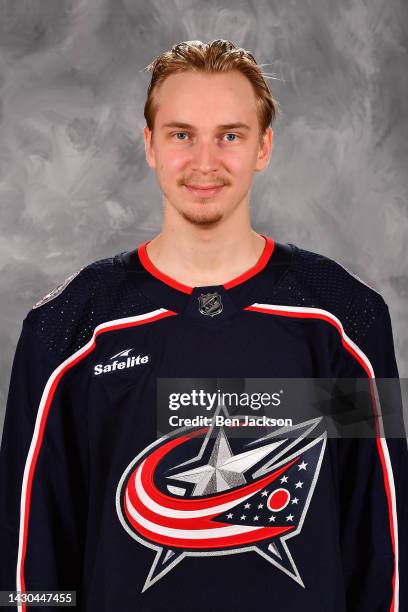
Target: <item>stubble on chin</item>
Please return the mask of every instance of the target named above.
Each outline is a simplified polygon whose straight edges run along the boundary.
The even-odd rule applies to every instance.
[[[202,215],[198,214],[191,214],[181,210],[181,214],[184,219],[190,223],[196,226],[205,227],[211,227],[215,225],[223,218],[223,213],[217,212],[211,215],[205,214]]]

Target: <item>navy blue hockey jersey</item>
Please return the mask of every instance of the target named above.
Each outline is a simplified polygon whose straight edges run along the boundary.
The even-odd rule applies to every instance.
[[[222,286],[188,287],[163,274],[149,261],[146,245],[88,265],[35,305],[25,318],[14,358],[0,454],[0,591],[76,590],[77,610],[97,612],[129,611],[272,610],[279,612],[407,612],[407,447],[405,438],[386,439],[381,433],[370,439],[305,437],[311,422],[297,424],[299,437],[279,442],[273,432],[245,443],[222,425],[209,437],[209,425],[188,425],[157,436],[157,381],[163,379],[369,378],[398,377],[389,312],[382,296],[328,257],[265,237],[265,248],[256,266]]]

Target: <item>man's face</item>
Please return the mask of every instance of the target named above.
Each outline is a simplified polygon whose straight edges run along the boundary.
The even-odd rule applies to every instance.
[[[248,203],[248,192],[253,179],[254,172],[262,170],[267,166],[272,148],[272,130],[268,127],[260,147],[259,138],[259,129],[254,92],[248,79],[237,70],[222,74],[206,74],[190,72],[174,74],[167,78],[156,93],[158,105],[153,134],[148,128],[144,127],[144,135],[147,161],[156,171],[160,187],[163,193],[165,210],[170,214],[176,212],[191,223],[203,227],[212,227],[222,219],[230,215],[239,207]],[[186,186],[223,186],[217,193],[203,192],[195,193]]]

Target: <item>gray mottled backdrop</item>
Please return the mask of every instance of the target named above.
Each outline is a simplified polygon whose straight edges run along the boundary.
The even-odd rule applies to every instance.
[[[269,82],[284,114],[274,128],[274,150],[268,170],[256,176],[251,193],[252,223],[256,230],[336,259],[382,293],[391,311],[400,376],[408,376],[407,276],[408,109],[408,3],[404,0],[268,0],[239,1],[165,0],[144,2],[133,0],[0,0],[0,341],[0,432],[2,424],[12,360],[23,317],[35,302],[74,271],[92,261],[135,246],[143,240],[154,236],[161,228],[161,194],[154,175],[145,161],[143,138],[143,108],[149,77],[140,70],[156,55],[180,40],[226,38],[252,51],[266,73],[275,73]]]

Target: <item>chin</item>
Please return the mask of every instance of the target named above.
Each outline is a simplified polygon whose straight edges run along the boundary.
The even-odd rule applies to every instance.
[[[194,214],[187,211],[181,211],[181,214],[184,219],[194,225],[204,227],[211,227],[220,222],[224,216],[223,213],[219,212],[211,214]]]

